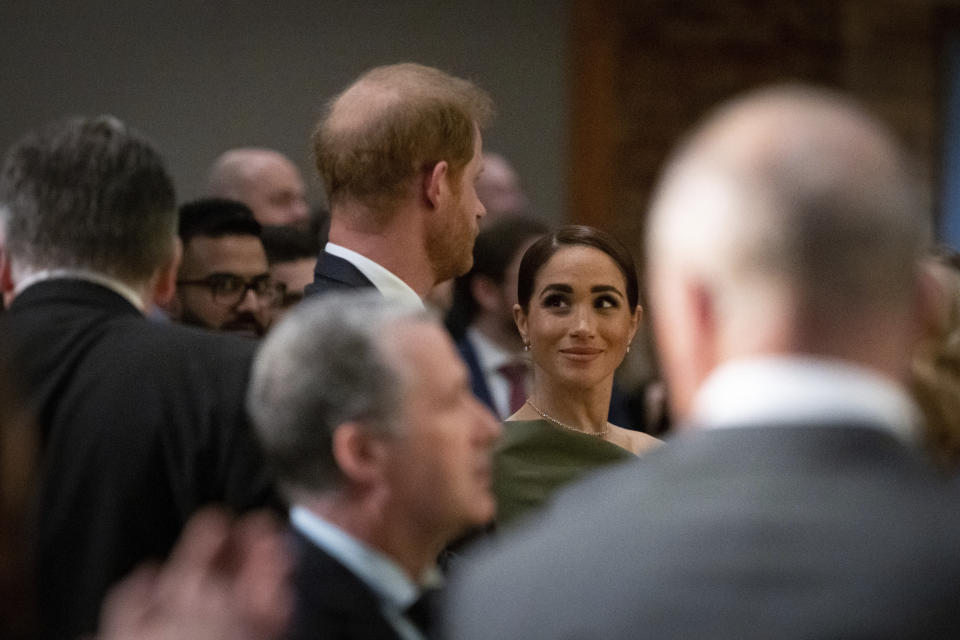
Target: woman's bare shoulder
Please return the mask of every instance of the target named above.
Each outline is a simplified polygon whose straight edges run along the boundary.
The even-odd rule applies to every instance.
[[[662,441],[648,434],[642,432],[626,429],[615,425],[611,425],[611,441],[639,456],[652,450],[661,445]]]

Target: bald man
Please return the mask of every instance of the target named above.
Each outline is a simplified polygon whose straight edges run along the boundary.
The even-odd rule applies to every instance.
[[[388,298],[412,306],[422,306],[422,300],[439,283],[467,272],[472,264],[472,248],[485,210],[476,193],[476,182],[483,169],[481,130],[493,113],[490,98],[472,83],[427,66],[405,63],[370,69],[334,99],[318,123],[313,138],[316,163],[329,199],[331,216],[329,239],[317,262],[314,281],[306,290],[307,295],[319,295],[333,290],[372,287]]]
[[[207,195],[243,202],[253,211],[257,221],[262,225],[291,226],[306,230],[310,230],[310,213],[305,197],[305,187],[299,170],[287,157],[276,151],[260,148],[238,148],[227,151],[217,158],[212,167],[208,178]]]
[[[960,637],[958,493],[935,474],[916,446],[915,409],[903,387],[924,300],[916,262],[929,242],[930,221],[899,146],[882,125],[840,95],[792,86],[753,93],[719,110],[681,147],[668,166],[651,209],[647,234],[648,278],[660,353],[682,432],[641,462],[599,475],[561,497],[545,518],[476,560],[454,588],[448,636],[461,639],[568,638],[925,638]]]

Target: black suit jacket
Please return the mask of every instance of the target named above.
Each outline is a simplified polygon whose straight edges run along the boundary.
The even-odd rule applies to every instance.
[[[296,561],[293,578],[296,602],[293,616],[286,637],[290,640],[311,640],[321,638],[325,640],[401,640],[392,625],[383,617],[378,599],[374,592],[348,569],[296,530],[291,530],[290,539]]]
[[[351,263],[338,256],[321,251],[318,258],[314,273],[315,281],[304,288],[305,295],[318,295],[332,291],[369,287],[374,287],[373,283],[358,269]]]
[[[63,279],[37,283],[18,296],[3,317],[3,335],[11,344],[19,384],[42,434],[42,459],[35,537],[38,601],[46,637],[65,638],[94,631],[101,601],[107,588],[145,558],[166,556],[188,518],[201,504],[218,502],[241,510],[266,504],[273,497],[262,460],[245,418],[244,398],[255,342],[171,324],[149,321],[123,297],[102,286],[85,281]]]
[[[685,433],[637,461],[595,476],[560,496],[540,520],[465,564],[469,569],[450,585],[452,602],[446,637],[456,640],[550,638],[618,640],[639,637],[661,638],[800,639],[855,638],[960,638],[960,495],[909,448],[881,430],[851,425],[737,428]]]

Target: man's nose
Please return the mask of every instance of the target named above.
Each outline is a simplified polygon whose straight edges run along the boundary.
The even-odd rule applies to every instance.
[[[247,288],[235,308],[239,312],[244,312],[255,313],[260,311],[263,305],[261,301],[252,288]]]
[[[476,432],[479,440],[485,446],[490,446],[498,440],[502,432],[502,424],[490,410],[483,403],[478,400],[474,399],[477,414],[476,425]]]

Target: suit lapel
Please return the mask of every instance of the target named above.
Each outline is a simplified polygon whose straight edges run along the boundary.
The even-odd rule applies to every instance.
[[[296,610],[293,624],[300,630],[316,627],[321,636],[363,638],[371,640],[399,640],[392,626],[382,615],[380,602],[371,589],[344,566],[301,534],[295,530],[290,533],[297,558],[294,583],[297,594]]]
[[[315,280],[325,279],[334,281],[346,287],[354,288],[367,287],[373,287],[373,283],[354,265],[341,257],[333,255],[324,251],[320,253],[315,271]]]

